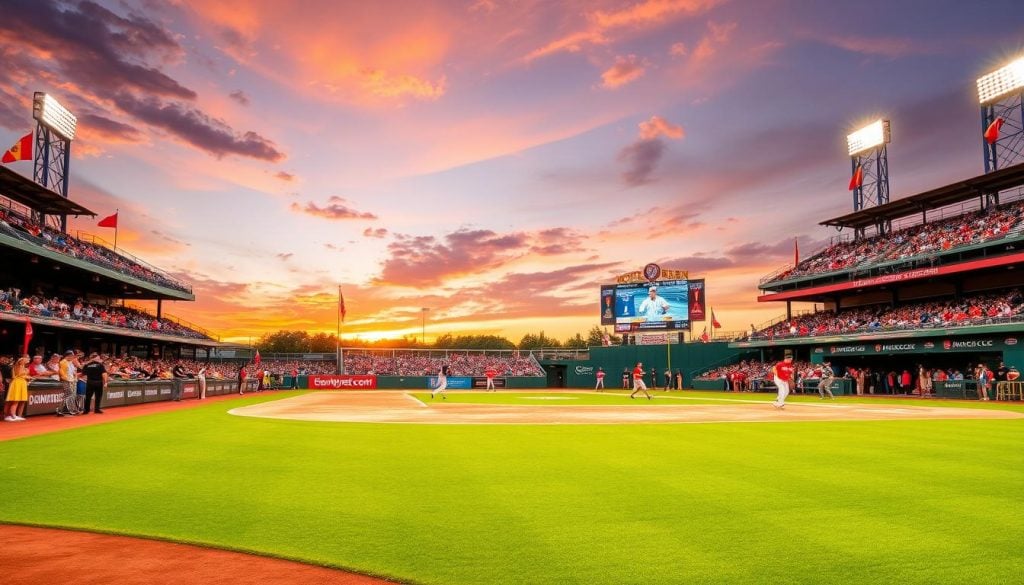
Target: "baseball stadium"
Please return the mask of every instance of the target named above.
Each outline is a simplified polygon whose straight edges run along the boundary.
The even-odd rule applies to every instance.
[[[268,324],[277,288],[242,287],[230,280],[264,238],[282,246],[314,235],[246,212],[255,199],[220,208],[204,163],[229,167],[254,192],[267,179],[298,189],[292,172],[248,171],[235,161],[277,164],[276,144],[229,127],[228,103],[244,110],[278,91],[259,82],[280,74],[255,67],[257,53],[277,63],[252,28],[241,27],[209,54],[230,55],[237,70],[210,58],[201,67],[252,88],[202,112],[183,84],[201,82],[181,68],[206,50],[199,15],[220,27],[231,15],[183,3],[10,2],[19,15],[0,30],[12,62],[1,86],[0,128],[33,126],[4,156],[0,171],[0,372],[5,401],[0,440],[0,583],[413,583],[1017,583],[1024,574],[1024,379],[1024,106],[1024,56],[971,63],[977,80],[941,78],[973,102],[943,120],[983,155],[956,165],[975,170],[939,182],[927,160],[944,146],[931,142],[918,160],[900,151],[900,139],[920,130],[884,113],[830,128],[845,143],[799,167],[812,185],[831,172],[827,206],[773,197],[802,235],[745,244],[755,262],[670,249],[700,238],[697,224],[650,236],[645,255],[612,262],[579,242],[553,241],[555,227],[518,236],[458,228],[443,242],[402,225],[365,228],[362,239],[393,255],[365,285],[301,280],[313,269],[288,268],[295,321]],[[588,13],[586,30],[528,51],[515,67],[540,68],[548,59],[600,58],[598,48],[671,34],[649,24],[658,19],[702,32],[700,43],[678,41],[662,52],[699,78],[698,59],[725,58],[739,23],[725,24],[730,4],[649,1],[604,4]],[[415,276],[422,265],[438,273],[460,260],[459,238],[475,238],[470,273],[530,256],[564,264],[538,278],[547,289],[574,294],[557,309],[578,309],[590,339],[464,345],[450,333],[515,331],[473,324],[470,314],[509,324],[559,297],[526,284],[531,264],[472,298],[467,313],[444,303],[471,288]],[[463,78],[397,79],[394,71],[358,69],[369,81],[322,91],[372,112],[360,99],[412,99],[392,107],[417,110],[454,92]],[[699,140],[655,115],[616,160],[654,173],[672,142]],[[324,205],[280,193],[278,207],[320,221],[378,221],[361,200],[333,196]],[[638,54],[620,56],[588,93],[625,92],[670,67]],[[159,163],[186,168],[185,179],[158,165],[160,142],[188,142],[168,121],[181,112],[191,126],[207,124],[199,159],[174,158]],[[153,83],[162,98],[140,98],[136,88],[100,98],[83,81],[102,64]],[[859,50],[863,68],[892,68],[904,58],[943,59],[937,46],[892,43]],[[102,195],[93,176],[122,168],[125,190],[182,190],[173,207],[146,210],[148,199]],[[217,227],[183,242],[169,235],[185,206],[197,206]],[[468,33],[509,6],[482,1],[457,10]],[[408,276],[406,295],[372,314],[374,297],[387,296],[396,266]],[[237,253],[220,280],[185,255],[220,256]],[[539,202],[521,202],[571,223],[556,187]],[[103,50],[73,52],[78,30],[109,36]],[[333,243],[315,243],[339,257],[362,250],[347,232]],[[45,57],[64,69],[29,75],[17,63]],[[437,171],[416,198],[430,199],[453,178]],[[472,223],[446,212],[418,219],[436,225]],[[263,254],[256,265],[294,262],[295,253]],[[485,304],[500,283],[514,289],[508,302]],[[321,143],[295,158],[343,156]],[[494,44],[537,41],[530,26]],[[284,346],[285,328],[320,345]],[[849,39],[821,44],[848,53],[860,45]],[[552,331],[562,318],[552,311],[535,317]],[[432,96],[396,94],[398,80]],[[132,215],[146,213],[155,223],[132,230]],[[242,223],[257,223],[258,239],[238,235]],[[886,92],[873,89],[878,106],[867,111],[886,111]],[[380,190],[377,214],[397,203]],[[575,281],[571,257],[591,270]],[[539,157],[569,167],[560,150]],[[548,92],[570,91],[556,75]],[[629,218],[606,224],[628,231]],[[655,183],[647,174],[628,189]]]

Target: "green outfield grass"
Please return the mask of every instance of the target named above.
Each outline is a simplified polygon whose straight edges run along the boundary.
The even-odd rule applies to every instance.
[[[776,399],[776,393],[737,393],[717,391],[676,391],[648,390],[653,399],[649,401],[639,392],[636,399],[629,399],[630,390],[611,389],[600,392],[584,389],[573,391],[546,390],[542,391],[499,391],[495,392],[456,390],[448,391],[446,401],[453,403],[492,404],[507,404],[527,406],[581,406],[608,405],[617,406],[628,405],[641,407],[646,406],[674,406],[734,403],[768,403]],[[835,404],[866,404],[991,409],[1024,412],[1024,403],[1019,402],[905,398],[898,398],[863,396],[841,396],[836,399]],[[821,403],[818,395],[790,394],[786,401],[793,403]],[[439,401],[440,397],[432,399],[429,390],[409,393],[426,404]]]
[[[145,535],[250,550],[427,583],[1011,583],[1024,574],[1024,420],[937,420],[834,423],[516,426],[343,424],[233,417],[226,410],[291,394],[247,398],[0,443],[0,520]]]

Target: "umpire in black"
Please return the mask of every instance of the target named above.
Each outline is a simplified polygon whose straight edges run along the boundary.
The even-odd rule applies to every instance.
[[[86,391],[83,414],[88,414],[93,397],[95,397],[95,406],[94,413],[103,413],[101,406],[101,402],[103,391],[107,386],[109,381],[109,376],[102,361],[97,353],[91,353],[87,362],[82,368],[82,372],[86,378]]]

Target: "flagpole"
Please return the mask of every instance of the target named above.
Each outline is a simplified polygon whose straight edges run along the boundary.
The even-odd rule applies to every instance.
[[[114,248],[115,253],[117,249],[117,245],[119,226],[119,208],[115,208],[115,231]]]
[[[343,371],[340,343],[341,308],[341,288],[338,284],[338,301],[336,307],[335,306],[337,320],[336,339],[336,351],[337,373],[340,375]]]

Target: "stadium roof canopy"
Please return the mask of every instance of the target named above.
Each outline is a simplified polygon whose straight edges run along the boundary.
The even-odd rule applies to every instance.
[[[865,209],[824,221],[819,225],[860,229],[878,225],[881,221],[897,219],[958,203],[977,197],[1024,185],[1024,163],[1015,165],[927,191],[895,200],[885,204]]]
[[[0,165],[0,195],[4,196],[29,208],[46,215],[80,215],[96,216],[94,212],[44,187],[6,167]]]

